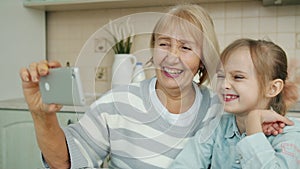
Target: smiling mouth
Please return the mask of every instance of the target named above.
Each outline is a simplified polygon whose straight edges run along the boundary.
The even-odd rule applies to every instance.
[[[179,76],[183,71],[183,70],[176,69],[172,69],[164,67],[162,68],[164,69],[162,69],[166,76],[174,78]]]
[[[225,102],[229,102],[239,98],[239,96],[238,95],[228,94],[223,94],[223,99]]]

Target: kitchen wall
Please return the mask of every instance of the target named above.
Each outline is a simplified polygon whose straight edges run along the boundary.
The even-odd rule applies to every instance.
[[[222,49],[231,42],[237,38],[244,37],[269,39],[277,43],[283,47],[287,53],[290,59],[295,58],[300,59],[300,5],[292,6],[279,6],[263,7],[261,1],[251,1],[247,2],[215,3],[200,4],[209,11],[214,21],[221,48]],[[64,64],[69,61],[74,66],[78,57],[84,54],[79,52],[85,47],[84,44],[91,40],[93,33],[110,21],[126,15],[141,12],[163,12],[169,7],[146,7],[144,8],[108,9],[73,11],[55,11],[47,13],[47,56],[49,60],[59,60]],[[86,92],[92,92],[101,93],[110,88],[110,81],[109,77],[106,81],[96,81],[83,77],[84,87]],[[113,59],[112,54],[107,54],[98,66],[106,67],[108,76],[110,76],[111,66]],[[137,37],[138,42],[134,50],[139,51],[140,49],[147,48],[149,44],[148,41],[149,35]],[[145,56],[141,61],[145,61],[149,56]],[[93,72],[88,74],[93,77]],[[146,75],[151,77],[151,73]],[[300,60],[297,61],[300,65]]]
[[[41,60],[46,58],[45,53],[46,49],[45,40],[46,42],[45,27],[45,15],[44,11],[32,9],[25,8],[22,1],[18,0],[0,0],[0,24],[1,22],[0,31],[0,60],[1,58],[0,75],[1,82],[0,85],[0,100],[5,100],[10,99],[19,98],[23,97],[23,93],[21,87],[21,82],[19,76],[19,72],[20,68],[26,66],[35,61]]]

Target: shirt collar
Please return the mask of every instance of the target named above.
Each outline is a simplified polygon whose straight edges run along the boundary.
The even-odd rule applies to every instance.
[[[234,115],[232,114],[231,113],[232,119],[231,117],[229,123],[228,121],[228,126],[225,133],[225,138],[231,138],[235,136],[235,135],[238,136],[240,135],[239,132],[236,122],[236,119]]]

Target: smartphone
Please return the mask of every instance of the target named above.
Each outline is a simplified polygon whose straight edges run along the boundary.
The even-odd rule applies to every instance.
[[[46,76],[41,77],[39,82],[40,90],[43,102],[43,103],[50,104],[54,103],[54,104],[82,106],[85,105],[85,98],[83,93],[82,84],[80,79],[79,68],[77,67],[60,67],[62,68],[57,68],[49,69],[49,74]]]

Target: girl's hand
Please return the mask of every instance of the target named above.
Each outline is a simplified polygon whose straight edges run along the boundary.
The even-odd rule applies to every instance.
[[[22,68],[20,71],[20,77],[22,81],[23,94],[28,105],[29,110],[33,113],[39,116],[41,112],[51,113],[52,112],[56,112],[60,110],[62,106],[61,105],[51,104],[43,104],[42,101],[39,85],[39,80],[41,76],[46,76],[49,72],[49,68],[52,68],[61,67],[61,64],[58,62],[49,62],[45,60],[37,63],[31,63],[29,67],[30,68]]]
[[[273,134],[276,135],[282,133],[284,125],[291,125],[295,124],[292,121],[285,117],[279,114],[272,110],[254,110],[249,113],[245,121],[245,123],[247,135],[251,135],[256,133],[265,131],[267,135]]]

